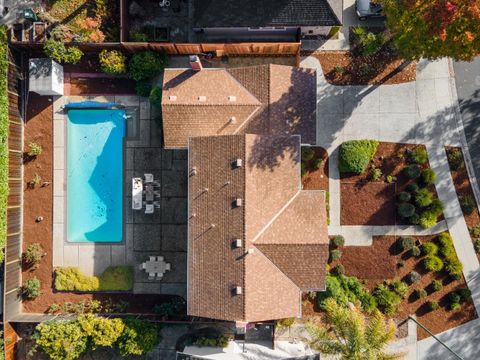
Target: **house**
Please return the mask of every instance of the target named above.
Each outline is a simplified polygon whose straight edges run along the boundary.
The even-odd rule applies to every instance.
[[[165,148],[187,148],[188,138],[192,136],[230,135],[243,133],[269,135],[300,135],[303,144],[314,144],[316,140],[316,70],[278,65],[262,65],[249,67],[228,69],[219,68],[207,69],[200,66],[199,70],[187,69],[165,69],[163,84],[162,111],[164,137]]]
[[[341,25],[343,18],[343,0],[246,0],[242,1],[226,0],[194,0],[194,31],[198,36],[202,36],[204,41],[230,42],[247,41],[298,41],[298,35],[327,35],[331,27]]]

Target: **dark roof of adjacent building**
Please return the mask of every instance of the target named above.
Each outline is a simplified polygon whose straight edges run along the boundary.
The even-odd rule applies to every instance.
[[[225,135],[249,133],[256,134],[283,135],[300,135],[302,143],[311,144],[316,143],[316,70],[278,65],[262,65],[249,67],[229,69],[206,69],[199,71],[188,69],[166,69],[164,75],[162,105],[162,113],[165,147],[170,148],[186,147],[188,138],[194,136]]]
[[[324,191],[305,191],[300,188],[300,136],[249,135],[237,135],[197,137],[189,139],[189,228],[188,251],[188,315],[233,321],[243,321],[252,322],[291,317],[300,317],[301,313],[301,292],[311,290],[325,290],[325,268],[328,256],[328,241],[325,196]],[[238,249],[234,246],[235,239],[240,239],[242,243]],[[235,287],[242,288],[241,294],[234,294]],[[237,158],[242,160],[242,166],[235,166]],[[236,207],[235,200],[241,198],[242,204]]]
[[[330,26],[341,25],[342,21],[343,5],[343,0],[244,0],[240,1],[236,0],[194,0],[194,21],[195,27],[259,27],[282,26]]]

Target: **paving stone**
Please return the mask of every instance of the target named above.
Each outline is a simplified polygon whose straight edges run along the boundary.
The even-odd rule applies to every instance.
[[[132,207],[132,198],[130,197],[124,197],[124,221],[126,224],[130,224],[133,223],[133,212],[138,210],[133,210]]]
[[[185,283],[168,283],[162,282],[161,287],[161,292],[162,294],[173,295],[181,296],[182,298],[186,299],[187,295],[187,284]]]
[[[161,328],[161,339],[156,348],[156,350],[176,350],[176,343],[178,339],[189,331],[189,326],[185,325],[177,325],[173,324]]]
[[[150,119],[150,112],[151,106],[149,101],[147,100],[143,100],[143,98],[140,102],[140,119]]]
[[[188,247],[187,230],[187,225],[169,225],[166,224],[162,226],[162,232],[161,249],[164,251],[187,251]]]
[[[134,250],[141,251],[159,251],[161,247],[161,240],[162,226],[158,224],[133,224],[133,232]]]
[[[159,282],[135,282],[134,284],[134,288],[133,292],[139,294],[159,294],[161,290],[161,286]]]
[[[159,224],[163,221],[162,220],[161,210],[157,209],[156,208],[153,214],[145,214],[144,210],[137,210],[133,211],[133,222],[136,224]]]
[[[136,148],[134,156],[134,163],[135,163],[134,167],[137,171],[137,169],[163,169],[162,162],[162,150],[159,148]]]
[[[128,148],[126,149],[125,150],[125,169],[128,170],[133,170],[135,161],[134,154],[135,150],[132,148]]]
[[[173,161],[173,156],[174,150],[164,149],[162,152],[162,169],[164,170],[168,170],[172,169]]]
[[[53,222],[56,223],[64,223],[66,214],[65,213],[65,204],[64,197],[62,196],[54,196],[53,201],[54,211]]]
[[[174,150],[173,153],[173,159],[178,160],[187,160],[188,158],[188,152],[189,151],[181,149],[183,150]]]
[[[167,224],[181,224],[187,222],[187,198],[162,198],[161,203],[162,223]]]
[[[168,283],[186,283],[187,279],[187,254],[178,252],[168,252],[162,251],[161,255],[164,256],[166,262],[171,264],[171,271],[167,271],[164,275],[162,281],[163,284]]]
[[[161,182],[162,186],[162,197],[186,197],[188,192],[187,174],[186,171],[166,170],[162,172],[162,178]]]
[[[63,249],[64,255],[64,266],[73,266],[78,267],[79,265],[79,246],[77,245],[66,244]]]
[[[114,266],[118,266],[125,265],[126,263],[126,246],[124,245],[111,245],[111,265]]]

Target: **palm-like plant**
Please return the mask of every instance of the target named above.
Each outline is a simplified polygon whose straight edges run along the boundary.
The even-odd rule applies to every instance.
[[[404,358],[402,354],[395,354],[384,352],[384,347],[394,339],[395,330],[395,326],[392,320],[386,321],[384,315],[377,310],[374,311],[367,322],[364,315],[355,307],[346,308],[340,305],[332,298],[325,300],[326,319],[331,326],[331,332],[310,322],[306,325],[312,339],[311,346],[322,353],[334,355],[340,355],[341,360],[380,360],[399,359]]]

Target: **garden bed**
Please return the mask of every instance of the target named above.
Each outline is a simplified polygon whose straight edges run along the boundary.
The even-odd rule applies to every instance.
[[[400,237],[390,236],[374,237],[372,246],[366,247],[359,247],[353,246],[339,247],[342,253],[341,258],[329,264],[332,270],[337,264],[343,264],[346,276],[354,276],[364,283],[365,288],[371,291],[378,285],[385,281],[404,280],[413,271],[418,272],[421,276],[420,280],[408,286],[408,293],[400,302],[397,313],[392,316],[396,321],[402,321],[409,315],[415,314],[418,320],[435,334],[460,325],[478,317],[471,299],[464,302],[459,309],[451,310],[448,297],[451,292],[468,287],[462,275],[459,280],[453,280],[443,270],[437,273],[426,271],[423,265],[424,256],[411,256],[409,252],[397,250],[396,242]],[[322,313],[311,298],[304,297],[304,316],[318,316]],[[433,241],[438,244],[436,236],[415,236],[414,240],[422,244]],[[433,292],[431,284],[434,279],[443,282],[443,289]],[[414,293],[418,288],[427,290],[427,296],[418,300]],[[428,301],[438,301],[439,308],[430,312],[427,306]],[[429,336],[418,327],[418,339],[423,339]]]
[[[311,155],[306,158],[310,160],[304,160],[305,155],[305,151],[303,151],[302,164],[302,185],[304,190],[321,190],[328,191],[329,182],[328,171],[328,153],[324,148],[320,147],[309,147],[312,151]]]
[[[361,174],[341,173],[341,225],[390,225],[409,224],[408,220],[397,215],[396,194],[406,191],[408,185],[414,182],[420,184],[420,179],[411,180],[405,175],[404,170],[410,163],[408,154],[417,149],[422,149],[426,151],[423,145],[380,142],[373,158],[369,163],[365,171]],[[438,199],[435,186],[431,184],[425,187],[432,193],[433,199]],[[429,168],[428,160],[423,164],[419,165],[422,171]],[[377,179],[372,179],[373,172],[378,170]],[[437,221],[444,219],[440,216]]]
[[[470,231],[473,243],[477,242],[475,249],[480,262],[480,239],[480,215],[473,191],[471,183],[466,169],[461,150],[461,148],[451,147],[446,147],[449,161],[451,176],[452,176],[456,192],[460,202],[465,221]],[[476,232],[475,229],[479,229]]]

